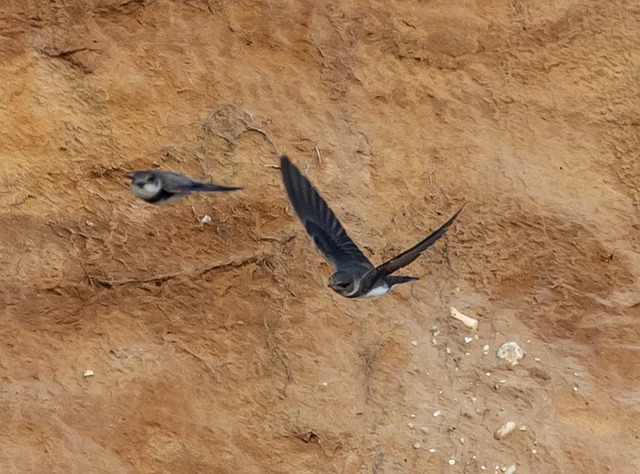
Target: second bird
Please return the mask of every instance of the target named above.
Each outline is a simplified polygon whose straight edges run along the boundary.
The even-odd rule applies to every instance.
[[[138,197],[149,203],[156,204],[168,204],[196,192],[225,192],[243,189],[240,187],[230,187],[214,184],[201,182],[177,173],[171,172],[148,170],[144,170],[127,173],[126,176],[132,180],[131,189]]]
[[[456,219],[462,209],[458,210],[447,222],[425,239],[406,251],[379,266],[375,267],[350,238],[331,209],[310,182],[286,156],[281,156],[281,171],[286,191],[296,213],[315,243],[335,268],[335,273],[330,277],[328,286],[338,293],[348,298],[380,296],[390,291],[395,285],[417,280],[417,277],[391,275],[396,271],[409,264],[442,236]]]

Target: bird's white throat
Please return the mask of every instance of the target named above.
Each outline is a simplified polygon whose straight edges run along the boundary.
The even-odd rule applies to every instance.
[[[152,183],[148,182],[141,186],[134,183],[132,186],[132,189],[134,193],[143,198],[151,198],[155,196],[159,193],[161,189],[161,185],[157,183]]]

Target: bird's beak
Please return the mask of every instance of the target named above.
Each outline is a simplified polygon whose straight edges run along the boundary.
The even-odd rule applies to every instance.
[[[126,177],[132,179],[133,179],[134,175],[134,173],[133,172],[129,172],[125,174]]]

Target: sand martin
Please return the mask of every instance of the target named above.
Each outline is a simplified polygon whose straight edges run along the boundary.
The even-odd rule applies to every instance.
[[[348,298],[380,296],[390,291],[395,285],[417,280],[417,277],[403,276],[394,276],[393,273],[409,264],[444,234],[458,216],[462,209],[458,210],[447,222],[425,239],[406,251],[377,267],[374,266],[347,234],[338,219],[319,193],[287,156],[281,156],[281,171],[286,191],[293,208],[317,246],[335,268],[335,272],[329,279],[328,286],[338,293]]]
[[[138,197],[152,204],[167,204],[187,196],[192,193],[197,192],[223,192],[243,189],[239,187],[228,187],[219,185],[200,182],[180,174],[171,172],[146,170],[127,173],[126,176],[132,180],[131,189]]]

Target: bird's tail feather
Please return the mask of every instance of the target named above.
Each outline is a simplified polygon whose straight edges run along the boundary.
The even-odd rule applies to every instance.
[[[419,278],[418,277],[406,276],[396,276],[393,275],[385,277],[385,281],[391,286],[399,284],[406,283],[419,280]]]
[[[192,188],[196,191],[207,192],[226,192],[238,190],[242,190],[242,187],[229,187],[215,184],[205,183],[200,183]]]

